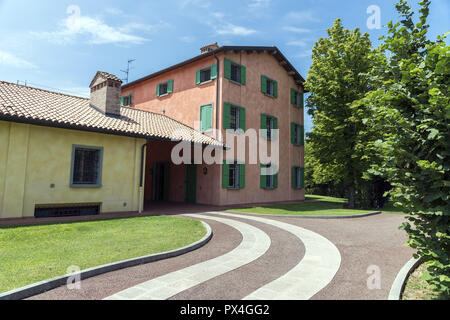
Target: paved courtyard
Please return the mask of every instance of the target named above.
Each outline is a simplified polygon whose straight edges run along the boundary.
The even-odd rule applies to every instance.
[[[214,211],[210,212],[180,215],[186,218],[202,220],[210,225],[214,234],[210,242],[202,248],[178,257],[120,270],[84,280],[79,290],[70,290],[63,286],[29,299],[134,299],[138,300],[163,299],[209,300],[226,299],[234,300],[247,299],[253,300],[288,299],[300,300],[315,299],[386,299],[392,284],[399,270],[411,257],[413,250],[404,246],[406,234],[397,228],[404,220],[403,216],[386,214],[354,219],[302,219],[291,217],[270,217],[261,215],[233,214]],[[368,288],[367,282],[374,268],[379,270],[380,288]]]

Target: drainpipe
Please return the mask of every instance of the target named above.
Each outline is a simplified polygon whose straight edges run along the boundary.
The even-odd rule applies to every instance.
[[[142,145],[141,155],[140,174],[139,194],[139,213],[142,213],[144,208],[144,188],[143,184],[144,176],[144,166],[145,154],[147,146],[150,144],[150,138],[149,140],[148,138],[146,143]]]
[[[219,92],[220,66],[220,62],[218,58],[215,53],[213,55],[217,62],[217,69],[216,88],[216,128],[215,137],[217,140],[218,136],[218,129],[219,107]]]

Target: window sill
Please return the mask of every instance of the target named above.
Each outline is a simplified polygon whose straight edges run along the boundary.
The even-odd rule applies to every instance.
[[[227,190],[234,191],[238,191],[242,189],[239,187],[228,187]]]
[[[212,79],[210,80],[198,83],[197,85],[204,85],[212,82],[217,79]]]
[[[101,188],[102,186],[102,184],[70,184],[70,187],[73,188]]]
[[[163,94],[160,95],[156,97],[160,98],[165,97],[170,95],[172,93],[167,93]]]
[[[273,99],[277,99],[277,97],[264,93],[263,94],[268,97]]]
[[[230,83],[232,83],[239,86],[245,85],[240,82],[230,79],[228,79]]]

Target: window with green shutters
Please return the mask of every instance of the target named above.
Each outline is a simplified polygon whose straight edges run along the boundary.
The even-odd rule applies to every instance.
[[[265,114],[261,114],[261,136],[266,139],[269,140],[276,140],[278,137],[277,133],[278,125],[278,120],[277,118],[270,115]]]
[[[156,89],[156,93],[157,97],[164,96],[173,92],[174,81],[172,80],[168,80],[157,85]]]
[[[121,98],[121,106],[130,106],[132,103],[132,95],[130,94],[131,95],[123,96]]]
[[[305,173],[304,168],[300,167],[293,167],[292,170],[292,185],[293,189],[303,189],[305,184]]]
[[[261,78],[261,92],[268,96],[276,98],[278,97],[278,85],[277,81],[273,80],[264,75],[262,75]]]
[[[277,168],[275,165],[267,164],[261,164],[260,183],[261,188],[263,189],[270,190],[277,189],[278,187],[278,175]]]
[[[237,190],[245,188],[245,164],[235,161],[231,164],[224,161],[222,168],[222,188],[227,189]]]
[[[247,84],[246,83],[246,67],[233,61],[229,59],[225,58],[224,61],[224,77],[234,82],[243,85]]]
[[[299,108],[303,108],[304,106],[304,95],[303,93],[292,88],[291,89],[291,104]]]
[[[200,112],[201,132],[204,132],[212,129],[212,122],[213,108],[211,104],[209,105],[201,106]]]
[[[297,146],[303,146],[304,144],[304,126],[294,123],[291,123],[291,143]]]
[[[196,84],[199,84],[211,81],[212,80],[217,78],[217,64],[214,64],[212,65],[201,69],[196,72]]]
[[[225,101],[223,111],[224,109],[223,116],[223,126],[224,130],[231,129],[235,131],[239,129],[246,131],[246,115],[245,108],[231,104]]]

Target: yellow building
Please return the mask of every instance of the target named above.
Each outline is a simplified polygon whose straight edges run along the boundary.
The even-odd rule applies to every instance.
[[[219,142],[163,115],[128,108],[120,107],[121,81],[116,77],[108,73],[98,72],[91,84],[91,98],[87,99],[20,85],[0,81],[0,219],[11,218],[87,215],[111,212],[129,212],[142,211],[146,145],[151,140],[171,141],[173,133],[182,130],[187,133],[184,140],[195,144],[221,146]]]

